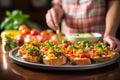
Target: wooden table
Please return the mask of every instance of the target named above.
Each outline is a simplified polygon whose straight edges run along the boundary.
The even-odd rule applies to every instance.
[[[120,80],[120,64],[117,62],[109,66],[102,68],[92,70],[80,71],[55,71],[39,70],[33,69],[18,65],[14,63],[13,62],[9,57],[8,54],[2,52],[1,48],[1,44],[0,46],[0,80]]]

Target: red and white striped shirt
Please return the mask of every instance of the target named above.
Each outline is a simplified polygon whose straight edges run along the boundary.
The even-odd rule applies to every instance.
[[[105,23],[106,7],[106,0],[53,0],[53,4],[59,4],[61,5],[63,9],[65,14],[65,18],[62,21],[62,32],[66,34],[74,33],[79,32],[98,32],[103,34],[105,29]]]

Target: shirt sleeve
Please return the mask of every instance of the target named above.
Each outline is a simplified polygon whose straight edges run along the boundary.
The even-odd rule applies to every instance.
[[[57,4],[61,5],[62,1],[63,0],[52,0],[52,4]]]

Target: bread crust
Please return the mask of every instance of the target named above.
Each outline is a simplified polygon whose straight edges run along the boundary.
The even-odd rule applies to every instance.
[[[43,63],[47,65],[62,65],[66,63],[67,59],[67,58],[63,56],[63,57],[60,58],[48,59],[43,58]]]
[[[72,64],[81,65],[90,65],[91,63],[91,62],[90,58],[70,58],[70,59],[72,63]]]
[[[23,55],[22,58],[24,61],[33,62],[31,63],[36,63],[41,61],[41,56],[33,56],[35,57],[28,55]]]
[[[110,55],[102,57],[97,56],[95,57],[91,57],[91,59],[99,62],[103,62],[112,60],[115,56],[115,54],[111,54],[113,55]]]

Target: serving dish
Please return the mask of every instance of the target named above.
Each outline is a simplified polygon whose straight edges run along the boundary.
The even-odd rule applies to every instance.
[[[93,40],[100,40],[98,39],[102,38],[102,34],[98,33],[76,33],[72,34],[67,34],[66,36],[68,40],[90,40],[88,41]]]
[[[53,70],[61,70],[65,71],[70,70],[68,71],[73,70],[88,70],[92,69],[101,68],[112,64],[116,62],[119,57],[119,55],[120,54],[116,53],[115,58],[109,61],[97,63],[92,64],[88,65],[71,65],[68,61],[65,65],[55,66],[51,65],[47,65],[40,63],[34,63],[28,62],[21,60],[21,57],[17,57],[16,55],[18,51],[19,47],[18,47],[16,48],[15,48],[9,52],[9,55],[12,61],[17,64],[28,67],[38,69]]]

